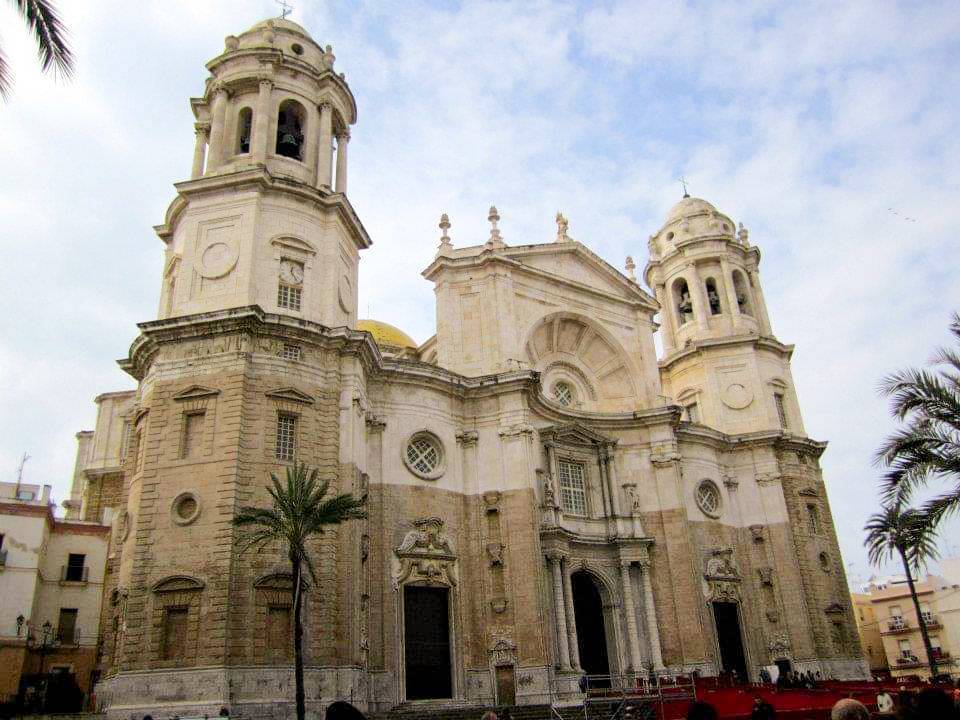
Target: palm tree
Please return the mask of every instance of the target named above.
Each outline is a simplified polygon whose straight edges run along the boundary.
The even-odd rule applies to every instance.
[[[921,507],[924,520],[933,527],[948,515],[960,509],[960,351],[941,347],[932,358],[933,368],[917,369],[910,368],[893,374],[883,380],[880,391],[892,399],[892,413],[903,425],[886,440],[877,453],[877,461],[889,468],[883,479],[884,500],[890,503],[895,496],[908,497],[917,489],[937,479],[953,484],[953,488],[931,499]],[[960,315],[954,312],[949,329],[960,345]]]
[[[51,0],[11,0],[16,9],[23,17],[31,34],[35,37],[38,47],[38,54],[42,70],[46,72],[52,67],[64,77],[69,77],[73,71],[73,56],[66,39],[67,32]],[[13,80],[12,73],[5,57],[0,49],[0,98],[5,99],[9,96]]]
[[[304,463],[287,468],[285,485],[271,472],[272,486],[266,486],[273,502],[271,508],[243,507],[232,521],[235,526],[248,529],[239,539],[240,553],[254,547],[259,552],[270,543],[279,543],[285,546],[292,569],[293,588],[294,638],[296,705],[298,720],[304,720],[305,714],[302,643],[303,631],[301,615],[303,591],[308,587],[303,577],[304,565],[316,585],[316,572],[306,545],[309,540],[323,534],[325,527],[367,517],[363,506],[366,498],[357,498],[348,493],[328,497],[329,481],[318,481],[318,469],[309,470]]]
[[[903,508],[899,498],[895,502],[884,505],[881,511],[870,516],[864,528],[867,533],[866,546],[871,563],[878,566],[885,561],[898,557],[902,564],[917,617],[932,677],[937,676],[937,667],[929,637],[927,626],[921,610],[915,586],[913,571],[920,572],[928,561],[937,558],[935,530],[925,520],[924,514],[917,509]]]

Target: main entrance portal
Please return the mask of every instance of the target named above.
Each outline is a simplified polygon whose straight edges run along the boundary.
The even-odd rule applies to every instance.
[[[449,625],[449,589],[443,588],[404,586],[404,621],[406,700],[445,699],[452,697],[450,634]]]
[[[713,607],[714,616],[721,658],[722,667],[725,672],[736,672],[739,680],[744,681],[748,680],[747,670],[738,611],[736,603],[714,602]]]
[[[610,675],[610,669],[606,639],[603,603],[600,593],[593,579],[588,573],[580,571],[571,575],[571,583],[580,663],[585,675]],[[592,685],[600,684],[595,681],[591,681]]]

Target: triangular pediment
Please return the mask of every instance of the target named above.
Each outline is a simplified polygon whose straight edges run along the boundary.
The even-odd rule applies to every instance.
[[[266,396],[274,399],[302,403],[311,404],[315,401],[313,397],[295,388],[287,387],[267,392]]]
[[[198,385],[194,385],[173,395],[173,399],[179,401],[190,400],[214,396],[219,394],[221,390],[208,388]]]
[[[617,440],[597,432],[579,423],[567,423],[540,430],[541,439],[550,440],[559,443],[583,445],[616,445]]]
[[[579,243],[556,243],[509,248],[504,251],[505,255],[522,263],[523,266],[546,274],[555,280],[580,285],[633,302],[640,302],[655,309],[656,301],[635,282],[631,280],[608,263]]]
[[[826,614],[842,614],[844,609],[842,605],[838,602],[832,602],[823,609]]]

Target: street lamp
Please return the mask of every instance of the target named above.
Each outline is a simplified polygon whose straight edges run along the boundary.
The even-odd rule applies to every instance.
[[[53,628],[50,622],[46,620],[41,627],[42,635],[40,641],[31,633],[27,636],[27,646],[31,649],[39,650],[40,656],[40,667],[39,674],[41,678],[41,709],[45,709],[46,705],[47,681],[45,674],[45,659],[51,650],[56,648],[59,644],[54,636]]]

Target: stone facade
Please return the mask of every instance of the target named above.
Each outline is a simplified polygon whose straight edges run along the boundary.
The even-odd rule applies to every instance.
[[[347,141],[357,113],[346,81],[333,71],[334,55],[290,21],[273,19],[227,40],[224,53],[210,62],[206,94],[192,102],[198,121],[193,178],[181,184],[159,233],[166,250],[159,319],[143,323],[122,367],[139,382],[125,409],[114,485],[78,472],[83,516],[115,506],[114,542],[104,610],[101,700],[110,717],[219,712],[290,717],[292,675],[287,638],[291,583],[281,550],[240,555],[231,519],[241,506],[267,504],[266,482],[295,461],[316,467],[335,489],[368,497],[369,518],[331,530],[311,547],[320,575],[304,606],[307,710],[315,718],[337,698],[374,711],[419,700],[534,703],[576,697],[583,673],[614,676],[613,683],[650,673],[737,670],[755,678],[760,667],[778,661],[840,677],[862,676],[864,669],[819,462],[826,444],[806,438],[789,368],[791,348],[773,337],[757,274],[759,252],[727,217],[702,200],[684,198],[652,240],[643,290],[629,261],[624,275],[569,236],[567,220],[558,214],[555,241],[514,247],[505,243],[492,207],[490,237],[481,244],[454,249],[444,215],[438,255],[423,274],[437,289],[437,334],[418,347],[396,329],[356,319],[358,254],[372,244],[346,196]],[[417,681],[426,668],[439,680],[429,689]],[[658,360],[653,337],[659,326],[666,355]]]

